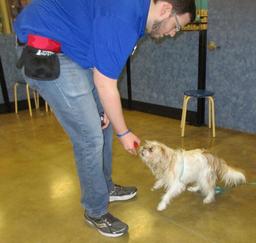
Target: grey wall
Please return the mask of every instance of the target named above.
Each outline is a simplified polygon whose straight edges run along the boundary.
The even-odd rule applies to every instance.
[[[255,133],[256,133],[256,53],[256,29],[255,25],[256,21],[256,2],[248,0],[232,0],[226,1],[217,0],[213,1],[209,1],[209,26],[208,37],[209,41],[214,41],[221,47],[215,51],[209,51],[207,63],[208,67],[207,78],[207,86],[216,92],[216,100],[217,126]]]
[[[131,71],[132,87],[133,91],[132,95],[134,100],[171,107],[180,108],[182,103],[184,87],[193,89],[197,87],[198,50],[198,32],[188,32],[186,33],[179,33],[174,39],[168,38],[158,41],[153,40],[149,37],[144,38],[138,45],[138,47],[132,59]],[[121,95],[126,98],[126,79],[121,77],[120,84]]]
[[[256,21],[256,2],[248,0],[230,0],[228,1],[217,0],[208,2],[209,14],[208,41],[214,41],[221,47],[213,51],[208,51],[207,62],[207,88],[214,91],[216,95],[216,122],[218,127],[227,128],[253,133],[256,133],[256,84],[256,29],[255,25]],[[178,108],[182,108],[182,99],[184,90],[197,88],[198,42],[198,32],[187,32],[180,34],[176,39],[166,39],[157,44],[148,37],[140,43],[136,53],[132,59],[132,70],[133,96],[134,100],[167,106]],[[127,97],[126,92],[126,80],[124,76],[120,80],[120,89],[123,98]],[[194,101],[189,107],[190,110],[196,110]]]
[[[0,34],[0,54],[2,62],[4,73],[10,101],[14,101],[13,94],[13,86],[16,81],[24,79],[23,78],[21,72],[16,67],[16,63],[17,57],[16,52],[15,41],[15,37],[13,34],[9,35],[4,35]],[[18,99],[21,100],[26,99],[25,91],[25,87],[21,86],[18,90]],[[4,103],[3,99],[2,92],[0,92],[0,104]]]

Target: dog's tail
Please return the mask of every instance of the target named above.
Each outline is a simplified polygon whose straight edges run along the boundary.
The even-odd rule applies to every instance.
[[[204,153],[204,154],[207,159],[209,164],[215,171],[218,176],[219,179],[225,183],[225,186],[237,186],[237,185],[246,183],[246,179],[244,174],[238,170],[227,165],[227,164],[224,160],[217,157],[209,153],[205,152]]]

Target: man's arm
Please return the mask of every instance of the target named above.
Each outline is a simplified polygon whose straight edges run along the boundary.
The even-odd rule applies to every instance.
[[[117,134],[121,134],[127,131],[128,128],[125,122],[122,109],[119,92],[117,86],[117,80],[109,78],[101,73],[94,67],[94,82],[96,87],[103,107],[105,112],[112,123],[113,127]],[[135,153],[134,143],[140,144],[140,140],[131,132],[120,138],[120,141],[123,145],[126,150],[131,153]]]

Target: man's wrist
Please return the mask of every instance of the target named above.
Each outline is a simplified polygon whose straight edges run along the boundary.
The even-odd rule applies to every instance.
[[[129,130],[128,128],[125,132],[119,133],[116,134],[118,138],[119,138],[123,137],[131,132],[130,128]]]

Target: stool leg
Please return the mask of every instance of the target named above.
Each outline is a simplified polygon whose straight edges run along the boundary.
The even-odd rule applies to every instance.
[[[17,91],[18,83],[15,83],[14,86],[14,94],[15,108],[15,113],[18,114],[18,104],[17,95]]]
[[[184,111],[185,101],[187,96],[184,95],[183,101],[182,114],[180,127],[182,128],[183,124],[184,114],[185,109]]]
[[[208,96],[208,126],[210,129],[212,125],[212,121],[211,112],[212,114],[211,109],[211,102]]]
[[[37,92],[37,100],[38,110],[40,107],[40,96],[38,90]]]
[[[32,111],[30,97],[30,91],[29,84],[26,84],[27,99],[28,101],[29,113],[32,118]]]
[[[35,108],[38,109],[38,107],[37,96],[36,91],[33,90],[33,94],[34,98]]]
[[[45,100],[45,109],[47,113],[48,111],[48,104]]]
[[[181,136],[184,137],[185,130],[186,118],[187,108],[188,102],[191,97],[187,96],[185,99],[184,109],[183,122],[182,127]]]
[[[212,129],[213,137],[217,136],[216,135],[215,130],[215,108],[214,101],[213,97],[209,97],[209,99],[211,102],[212,108],[211,106],[212,116]]]

